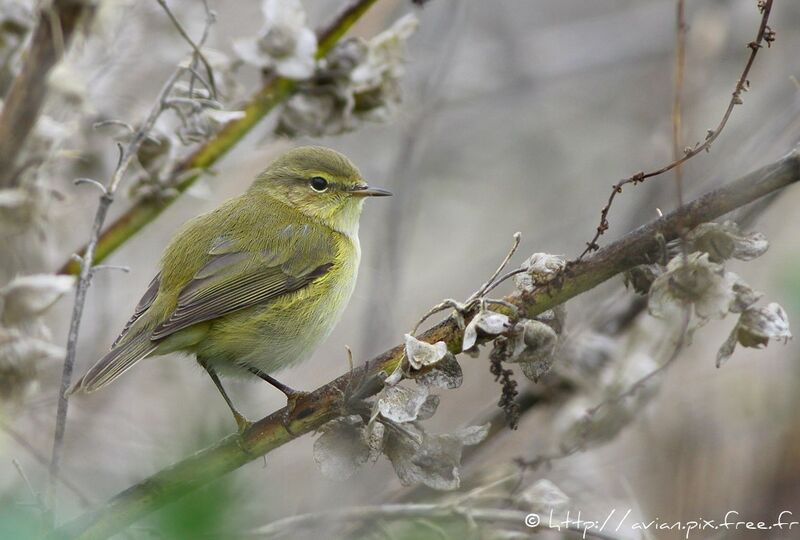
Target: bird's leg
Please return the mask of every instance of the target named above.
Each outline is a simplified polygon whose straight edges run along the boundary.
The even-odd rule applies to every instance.
[[[253,367],[247,367],[250,372],[284,393],[287,399],[287,409],[285,414],[283,415],[282,422],[286,430],[290,433],[292,433],[289,427],[289,418],[296,406],[299,400],[309,394],[306,392],[295,390],[279,381],[265,372]]]
[[[240,434],[253,424],[243,416],[236,408],[224,388],[215,370],[205,362],[198,360],[200,364],[206,371],[212,380],[231,411],[237,424]]]
[[[272,385],[286,395],[287,399],[292,399],[292,396],[304,394],[305,392],[297,391],[279,381],[265,372],[253,367],[248,367],[248,370],[253,374]]]

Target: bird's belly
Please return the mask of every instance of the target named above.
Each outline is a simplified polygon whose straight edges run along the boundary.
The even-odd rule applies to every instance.
[[[206,337],[197,349],[198,358],[206,360],[221,374],[231,376],[247,374],[247,367],[253,367],[270,374],[308,359],[317,347],[332,331],[348,302],[355,284],[355,275],[350,279],[330,280],[313,284],[276,301],[235,312],[214,321]]]

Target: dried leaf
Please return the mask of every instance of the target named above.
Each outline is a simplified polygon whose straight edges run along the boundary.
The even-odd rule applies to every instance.
[[[738,342],[738,328],[739,326],[738,321],[734,328],[720,348],[717,353],[716,360],[716,366],[719,367],[725,363],[732,355]]]
[[[422,483],[432,488],[442,490],[451,490],[459,488],[460,480],[458,466],[460,462],[462,447],[456,438],[448,436],[430,436],[419,430],[418,435],[422,442],[418,443],[415,438],[405,435],[391,434],[384,449],[387,456],[391,462],[399,479],[403,485],[412,485]]]
[[[73,276],[66,276],[47,274],[36,274],[27,276],[17,277],[0,290],[0,299],[2,303],[2,315],[0,319],[6,325],[14,325],[26,320],[39,316],[48,309],[65,293],[73,287],[75,280]]]
[[[353,130],[363,121],[385,121],[391,118],[401,99],[400,79],[405,59],[405,42],[417,26],[416,18],[411,14],[400,19],[390,28],[369,41],[353,38],[342,40],[334,46],[327,56],[319,61],[315,76],[298,92],[287,101],[282,109],[276,130],[279,134],[291,136],[308,135],[315,136],[334,135]]]
[[[566,260],[563,256],[544,253],[535,253],[520,265],[527,272],[514,275],[515,284],[518,289],[527,292],[532,292],[536,285],[541,285],[550,281],[553,277],[564,269],[566,265]]]
[[[788,317],[784,309],[778,303],[771,303],[763,308],[749,308],[742,312],[736,325],[717,353],[717,368],[726,362],[732,355],[737,344],[750,348],[762,348],[767,346],[770,340],[786,340],[791,339],[792,335],[790,331]]]
[[[404,334],[406,356],[412,368],[416,369],[435,364],[447,355],[447,345],[442,341],[432,344],[419,340],[410,334]]]
[[[392,373],[388,375],[384,381],[384,386],[394,386],[398,384],[404,377],[404,365],[401,361],[395,368]]]
[[[464,446],[472,446],[478,444],[484,440],[488,435],[491,426],[490,422],[485,424],[469,426],[456,431],[453,435],[459,439]]]
[[[240,119],[245,117],[245,111],[229,111],[209,108],[204,110],[206,115],[218,126],[222,126],[231,121]]]
[[[63,359],[65,351],[61,348],[46,341],[26,336],[14,329],[0,327],[0,401],[16,401],[22,399],[36,381],[40,363],[44,360],[52,360]]]
[[[485,426],[473,426],[453,434],[431,435],[414,425],[407,425],[409,433],[392,433],[389,437],[385,449],[385,453],[392,463],[401,482],[405,485],[422,483],[434,489],[445,490],[457,489],[460,484],[460,473],[459,469],[463,446],[476,444],[485,438],[489,428],[489,424]]]
[[[463,334],[462,351],[472,350],[475,345],[477,341],[478,334],[477,333],[477,315],[466,327]]]
[[[734,299],[729,308],[730,312],[735,313],[741,313],[754,304],[764,295],[760,292],[753,289],[746,283],[740,279],[733,284]]]
[[[363,437],[364,427],[362,419],[356,415],[335,419],[321,428],[322,434],[314,441],[313,451],[314,459],[323,475],[333,480],[345,480],[351,477],[370,457],[370,447]]]
[[[363,93],[385,85],[388,80],[397,80],[402,75],[405,58],[405,42],[417,29],[419,22],[416,16],[412,14],[406,14],[395,22],[392,26],[370,40],[366,61],[360,64],[352,71],[351,78],[356,93]]]
[[[637,266],[624,273],[624,283],[626,287],[632,286],[635,292],[642,295],[647,295],[653,282],[664,272],[664,268],[658,264],[647,264]]]
[[[510,327],[510,322],[508,316],[489,310],[481,310],[470,322],[465,329],[462,346],[463,351],[470,349],[476,345],[479,329],[484,335],[495,336],[507,331]]]
[[[265,23],[257,38],[237,39],[232,46],[242,60],[263,69],[273,69],[281,76],[296,80],[308,79],[314,73],[317,44],[316,36],[312,30],[306,26],[306,15],[300,0],[263,0],[262,7]]]
[[[735,300],[734,285],[738,280],[737,275],[726,271],[721,265],[710,262],[708,253],[696,252],[689,254],[685,263],[682,256],[676,256],[669,263],[665,272],[654,281],[650,290],[648,308],[653,316],[664,318],[673,316],[687,305],[693,305],[695,312],[702,322],[712,318],[723,318],[729,311],[731,304]]]
[[[432,388],[447,389],[454,389],[460,387],[463,382],[463,373],[459,363],[451,353],[447,353],[443,359],[436,364],[430,369],[417,374],[412,374],[412,376],[419,385]]]
[[[519,363],[522,370],[526,377],[535,381],[548,372],[552,366],[558,338],[556,332],[548,325],[537,320],[526,320],[522,321],[515,326],[512,352],[507,361]]]
[[[432,417],[433,417],[439,405],[440,401],[440,397],[437,395],[429,395],[426,399],[419,411],[416,419],[422,421],[430,419]]]
[[[560,335],[563,331],[566,325],[566,315],[567,317],[566,307],[563,303],[554,307],[541,313],[534,318],[536,320],[546,324],[551,327],[556,334]]]
[[[417,419],[421,409],[425,403],[429,393],[428,387],[418,386],[411,387],[407,386],[396,385],[394,386],[386,387],[379,393],[377,401],[377,408],[382,416],[392,421],[399,423],[411,422]]]
[[[747,261],[757,258],[768,249],[769,244],[765,236],[760,233],[742,234],[737,224],[731,221],[726,221],[722,223],[702,223],[687,234],[687,242],[693,251],[707,252],[712,262],[722,262],[731,258]]]
[[[779,304],[772,302],[762,309],[749,308],[742,313],[739,323],[738,340],[741,345],[745,347],[761,348],[766,346],[770,340],[789,340],[792,336],[789,327],[788,317],[784,309]]]

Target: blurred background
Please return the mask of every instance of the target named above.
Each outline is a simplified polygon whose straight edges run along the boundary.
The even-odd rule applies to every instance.
[[[365,124],[352,133],[319,139],[279,139],[273,114],[170,208],[105,262],[130,267],[130,272],[100,271],[90,289],[80,337],[77,371],[82,372],[108,349],[155,272],[161,251],[181,223],[243,190],[277,153],[303,143],[325,144],[350,156],[369,182],[392,190],[394,198],[368,202],[360,231],[363,255],[358,287],[341,323],[309,362],[280,374],[281,382],[308,391],[347,371],[346,344],[359,364],[396,344],[426,310],[444,298],[465,299],[487,279],[508,250],[514,231],[523,232],[515,266],[534,251],[577,256],[591,237],[613,182],[670,161],[676,2],[672,0],[507,0],[503,2],[432,0],[421,9],[401,0],[379,0],[351,32],[369,38],[409,11],[419,17],[419,30],[409,39],[402,105],[390,122]],[[548,478],[570,499],[566,506],[588,519],[604,519],[611,510],[662,521],[719,519],[733,509],[749,520],[772,521],[782,509],[800,516],[800,362],[798,342],[772,343],[766,350],[739,349],[720,370],[714,355],[736,322],[730,318],[705,325],[647,394],[630,405],[631,418],[605,442],[525,473],[525,486]],[[142,363],[106,391],[71,399],[62,472],[95,504],[231,432],[235,425],[207,376],[188,358],[160,358]],[[311,436],[279,448],[181,503],[182,512],[163,512],[133,529],[133,536],[227,538],[285,516],[377,502],[430,500],[433,492],[403,488],[385,458],[365,467],[345,483],[327,480],[313,464]],[[686,200],[782,157],[800,139],[800,2],[777,2],[770,20],[778,41],[758,55],[744,99],[710,153],[698,155],[683,168]],[[164,80],[187,51],[156,2],[102,1],[91,33],[78,41],[68,60],[82,82],[80,106],[92,115],[134,122],[145,115]],[[717,125],[743,67],[760,19],[755,0],[686,0],[687,32],[682,136],[689,147]],[[97,200],[95,191],[71,185],[76,175],[106,179],[117,159],[112,140],[96,133],[85,135],[77,146],[82,158],[50,174],[47,187],[62,194],[45,208],[36,231],[5,231],[0,266],[2,285],[16,275],[52,271],[87,239]],[[56,359],[38,364],[34,383],[21,398],[0,403],[0,417],[19,437],[0,431],[0,507],[29,509],[32,500],[11,460],[16,458],[35,488],[43,490],[48,472],[23,445],[49,457],[61,367]],[[747,218],[746,229],[764,232],[771,249],[757,261],[728,265],[769,300],[783,304],[792,322],[800,320],[800,191],[791,187]],[[514,467],[512,459],[557,454],[573,409],[596,405],[595,395],[576,392],[525,413],[518,430],[499,433],[465,457],[462,481],[471,488]],[[438,413],[428,422],[434,431],[450,431],[496,409],[500,393],[484,353],[478,358],[463,357],[464,386],[444,393]],[[677,206],[674,175],[667,174],[625,191],[615,202],[601,245]],[[580,340],[636,296],[617,278],[568,303],[566,340]],[[233,39],[257,33],[262,23],[259,1],[210,1],[218,16],[207,45],[231,55]],[[283,395],[258,381],[230,381],[229,391],[245,415],[257,419],[285,405]],[[56,345],[65,344],[72,301],[69,293],[47,314],[46,321]],[[169,3],[193,36],[202,31],[204,16],[199,1]],[[339,1],[304,1],[312,27],[330,19]],[[329,526],[299,530],[293,538],[384,533]],[[641,319],[624,339],[669,340],[669,333]],[[83,507],[71,491],[60,489],[58,520],[76,516]],[[236,72],[246,97],[258,87],[260,73],[250,65]],[[797,538],[795,532],[725,532],[731,538]],[[125,194],[111,208],[111,220],[133,203]],[[679,531],[651,531],[652,538],[680,538]],[[619,538],[641,537],[623,528]]]

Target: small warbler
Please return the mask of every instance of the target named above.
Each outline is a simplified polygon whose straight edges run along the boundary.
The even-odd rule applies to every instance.
[[[179,351],[194,354],[228,404],[241,431],[250,423],[236,410],[218,376],[256,375],[282,390],[291,401],[298,393],[273,378],[270,374],[308,358],[338,321],[354,290],[360,258],[358,227],[365,197],[392,195],[388,191],[368,186],[355,166],[345,156],[324,147],[301,147],[285,153],[261,173],[245,193],[224,203],[217,209],[186,222],[162,254],[160,268],[112,348],[72,387],[73,392],[92,392],[110,383],[143,358]]]

